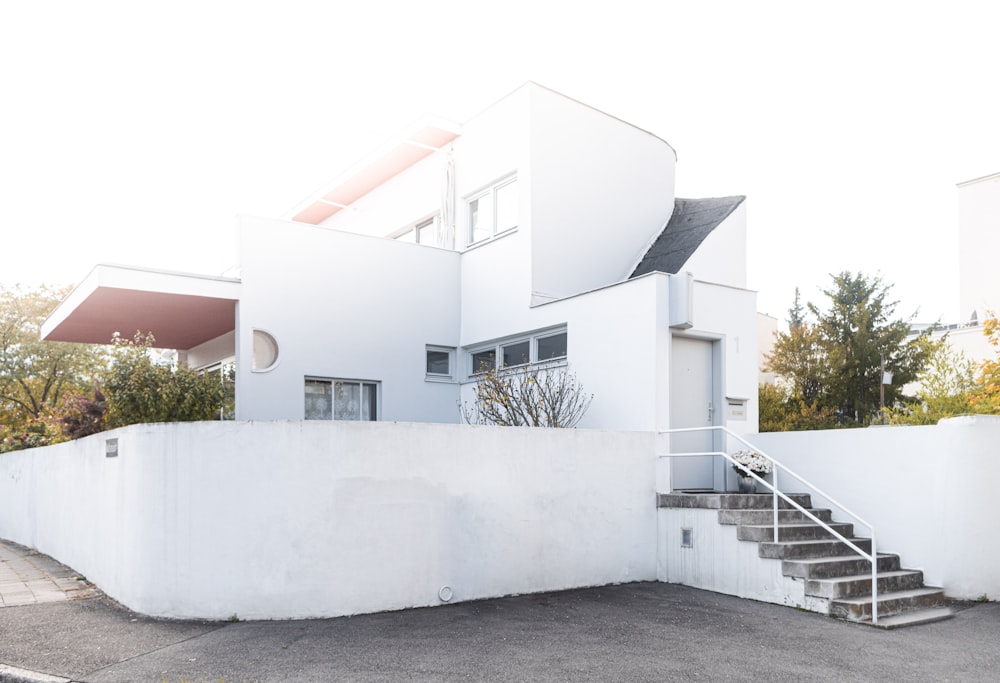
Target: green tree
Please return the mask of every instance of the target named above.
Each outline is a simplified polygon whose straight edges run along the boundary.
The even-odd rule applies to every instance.
[[[973,387],[970,394],[970,399],[974,412],[989,414],[1000,414],[1000,356],[986,359],[979,364]],[[990,311],[983,324],[983,332],[991,346],[1000,352],[1000,320]]]
[[[0,422],[8,433],[22,431],[31,423],[41,420],[51,410],[57,406],[64,395],[92,390],[96,374],[104,367],[105,355],[99,346],[41,341],[40,325],[70,290],[43,286],[33,289],[17,286],[10,288],[0,285]]]
[[[798,400],[798,416],[795,421],[802,428],[825,427],[833,414],[838,424],[848,426],[867,425],[880,414],[883,361],[885,371],[892,373],[892,383],[884,387],[884,404],[891,406],[905,401],[901,388],[915,380],[928,361],[932,348],[928,343],[930,329],[915,338],[908,338],[912,317],[906,320],[894,318],[897,302],[888,299],[889,287],[879,278],[845,272],[833,276],[833,287],[822,292],[829,300],[825,309],[809,302],[807,309],[814,322],[809,321],[799,302],[798,291],[790,313],[788,333],[779,334],[766,368],[790,382],[793,398]]]
[[[827,372],[826,351],[822,345],[819,330],[807,320],[805,311],[800,302],[800,292],[796,287],[793,305],[789,310],[789,331],[777,333],[774,349],[768,359],[768,371],[776,373],[790,383],[792,388],[791,394],[788,398],[797,398],[810,405],[816,404],[823,394],[828,383]]]
[[[108,429],[139,423],[194,421],[218,419],[227,396],[227,387],[216,373],[207,374],[185,368],[155,362],[150,353],[154,339],[151,333],[145,336],[137,333],[131,341],[116,335],[113,340],[114,361],[103,378],[103,390],[106,401],[105,423]]]
[[[834,288],[822,291],[829,299],[829,308],[823,312],[814,304],[809,305],[810,312],[816,317],[821,343],[825,350],[829,369],[828,389],[832,404],[843,421],[867,425],[880,411],[883,358],[885,371],[892,373],[892,383],[884,386],[884,403],[890,406],[903,401],[902,387],[914,381],[927,363],[931,348],[926,342],[931,330],[907,341],[913,316],[906,320],[893,318],[898,302],[888,300],[889,287],[879,278],[845,272],[833,276]]]
[[[975,364],[965,356],[964,352],[952,348],[947,338],[934,341],[928,339],[924,340],[929,349],[927,364],[917,378],[918,388],[915,395],[915,401],[886,408],[888,420],[894,424],[935,424],[943,418],[976,412],[973,402],[973,392],[976,386],[975,377]]]

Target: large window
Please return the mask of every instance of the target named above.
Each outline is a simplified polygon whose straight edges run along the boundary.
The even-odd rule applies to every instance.
[[[488,345],[469,348],[470,364],[468,368],[469,376],[493,370],[534,363],[564,360],[567,356],[568,346],[568,334],[565,328],[505,339]]]
[[[517,227],[518,221],[518,200],[517,181],[516,176],[503,181],[468,199],[468,243],[472,244],[483,241]]]
[[[374,382],[334,379],[318,379],[306,378],[304,387],[305,403],[305,420],[322,419],[376,421],[378,416],[378,384]]]

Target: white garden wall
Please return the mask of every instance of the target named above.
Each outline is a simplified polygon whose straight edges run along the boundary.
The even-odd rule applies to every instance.
[[[133,426],[57,446],[0,455],[0,537],[34,547],[75,568],[115,598],[136,611],[165,617],[246,618],[324,617],[440,604],[451,592],[453,601],[656,578],[656,562],[653,436],[649,433],[493,428],[435,424],[315,422],[216,422]],[[118,457],[106,457],[106,440],[118,438]]]
[[[993,504],[1000,475],[1000,417],[978,416],[947,419],[934,426],[897,427],[759,434],[749,440],[875,526],[879,551],[899,554],[905,567],[923,570],[927,584],[941,586],[950,597],[973,599],[985,594],[994,599],[1000,596],[1000,546]],[[821,497],[813,496],[813,505],[827,506]],[[835,510],[835,520],[851,521]],[[859,526],[857,534],[867,536],[867,530]]]

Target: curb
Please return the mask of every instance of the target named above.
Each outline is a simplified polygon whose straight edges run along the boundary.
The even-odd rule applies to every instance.
[[[14,667],[0,663],[0,683],[72,683],[72,679],[50,675]]]

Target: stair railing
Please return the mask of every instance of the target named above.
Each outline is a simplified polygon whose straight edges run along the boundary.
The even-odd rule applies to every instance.
[[[682,433],[718,431],[732,438],[766,458],[772,465],[773,485],[752,471],[747,471],[749,476],[773,492],[773,541],[779,543],[779,497],[794,508],[819,525],[839,541],[871,563],[872,605],[872,624],[878,624],[877,548],[875,527],[817,487],[739,435],[721,425],[706,427],[682,428],[664,430],[658,433],[668,435]],[[864,551],[857,545],[806,509],[779,489],[779,470],[783,470],[785,474],[794,479],[863,526],[870,530],[871,546],[870,553]],[[737,464],[733,457],[724,451],[705,451],[707,452],[658,453],[657,458],[720,456],[732,464]]]

